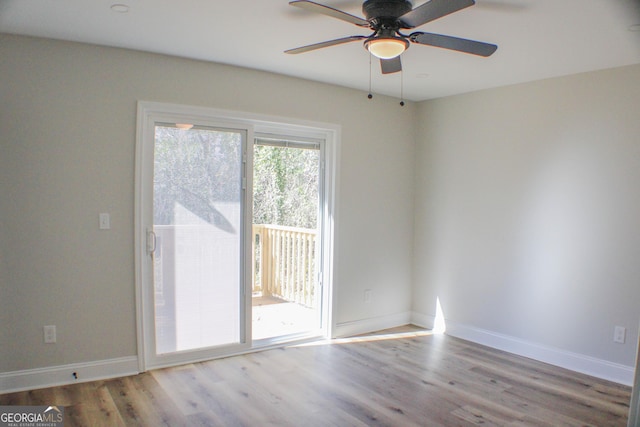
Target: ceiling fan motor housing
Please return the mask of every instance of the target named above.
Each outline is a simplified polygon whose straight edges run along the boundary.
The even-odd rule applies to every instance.
[[[363,4],[362,10],[367,20],[371,21],[374,20],[395,21],[399,17],[412,10],[412,2],[408,0],[366,0]]]

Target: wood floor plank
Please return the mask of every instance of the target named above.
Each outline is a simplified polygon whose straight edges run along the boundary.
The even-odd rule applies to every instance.
[[[140,381],[140,378],[149,374],[144,373],[134,377],[127,377],[113,380],[106,383],[115,404],[118,409],[121,416],[127,426],[147,425],[162,426],[171,426],[168,421],[173,415],[162,412],[157,412],[150,401],[146,399],[144,394],[140,393],[136,387],[136,382]]]
[[[454,416],[475,425],[481,425],[486,427],[493,426],[504,426],[515,422],[514,420],[510,420],[500,417],[494,415],[484,409],[481,409],[470,405],[466,405],[450,413]]]
[[[330,381],[326,374],[319,375],[316,366],[312,363],[305,364],[294,368],[290,366],[285,367],[281,365],[280,358],[268,356],[276,353],[264,352],[251,354],[250,359],[259,369],[254,374],[258,383],[263,385],[268,385],[267,389],[279,400],[278,404],[287,406],[288,415],[293,419],[310,426],[338,426],[342,425],[359,426],[366,426],[367,424],[361,421],[355,416],[345,411],[334,402],[338,397],[331,395],[331,388],[327,386],[327,382],[340,388],[337,381]],[[299,387],[299,376],[301,371],[310,384],[301,393]],[[322,416],[322,414],[340,413],[340,423]],[[318,376],[324,377],[327,381],[317,380]],[[304,359],[296,358],[298,362]],[[298,375],[293,371],[298,370]],[[297,402],[294,406],[291,402]]]
[[[125,423],[121,416],[119,411],[115,404],[107,387],[102,383],[85,383],[86,387],[72,387],[77,390],[81,390],[73,404],[65,407],[65,426],[85,426],[89,425],[98,427],[117,426],[125,426]]]
[[[437,336],[415,327],[409,326],[358,337],[288,347],[154,371],[130,377],[0,395],[0,405],[64,405],[67,426],[304,426],[308,427],[345,426],[427,426],[431,427],[470,426],[542,427],[625,426],[630,402],[630,388],[446,336]]]

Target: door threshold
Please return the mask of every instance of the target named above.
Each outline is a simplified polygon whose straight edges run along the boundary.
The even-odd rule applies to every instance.
[[[312,332],[300,333],[261,339],[252,341],[251,350],[264,350],[273,348],[277,348],[285,346],[303,344],[320,340],[325,340],[327,339],[325,335],[322,331],[314,331]]]

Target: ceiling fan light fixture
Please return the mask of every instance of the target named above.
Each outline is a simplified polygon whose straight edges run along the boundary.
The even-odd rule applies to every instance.
[[[365,41],[365,48],[373,55],[381,59],[392,59],[402,54],[409,46],[409,42],[403,38],[397,37],[379,37],[375,38],[372,38]]]

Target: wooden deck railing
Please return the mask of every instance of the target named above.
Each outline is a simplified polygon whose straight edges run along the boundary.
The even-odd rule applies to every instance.
[[[316,254],[316,230],[270,225],[253,225],[253,257],[253,293],[260,293],[264,296],[273,296],[304,305],[310,307],[314,307],[315,301],[316,268],[315,264]]]

